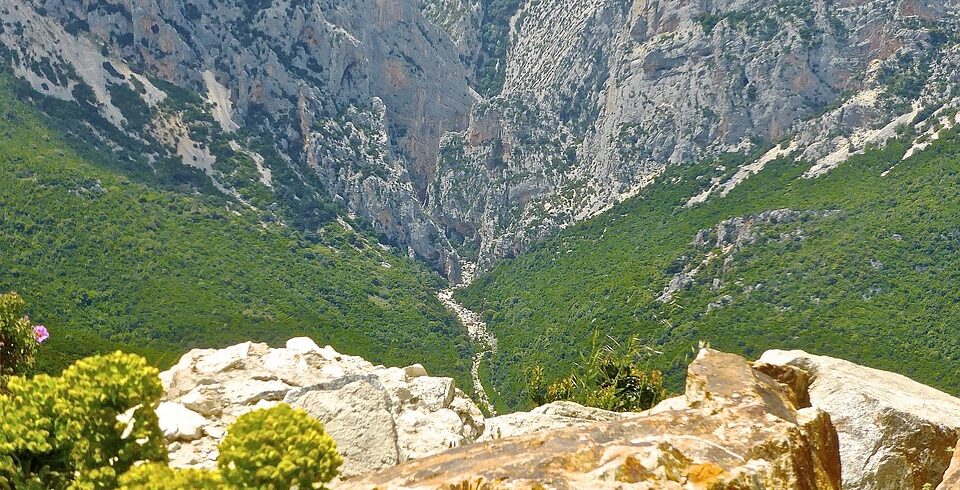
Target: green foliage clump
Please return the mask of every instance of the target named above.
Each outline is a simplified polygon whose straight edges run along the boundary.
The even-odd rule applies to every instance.
[[[202,469],[174,469],[163,463],[148,463],[135,466],[119,478],[119,486],[120,490],[157,490],[180,489],[203,490],[215,490],[225,488],[219,472]]]
[[[336,476],[337,470],[343,461],[337,452],[333,439],[325,433],[322,424],[302,410],[294,410],[284,403],[270,409],[251,412],[240,417],[230,428],[226,437],[220,445],[218,465],[225,482],[238,488],[258,488],[273,489],[297,487],[302,488],[317,488],[318,484],[328,482]]]
[[[17,293],[0,294],[0,390],[4,385],[7,377],[21,374],[32,364],[37,345],[33,332],[33,325],[23,312],[25,304],[24,300]]]
[[[228,488],[261,488],[265,489],[318,488],[335,477],[342,460],[331,437],[325,433],[322,424],[301,410],[294,410],[284,404],[244,415],[228,428],[228,435],[221,444],[217,470],[172,469],[166,465],[167,453],[155,411],[162,394],[159,372],[140,356],[116,352],[77,361],[58,377],[41,374],[29,379],[18,376],[10,378],[6,393],[0,394],[0,490],[21,489],[86,489],[101,488],[150,489],[185,488],[205,489]]]
[[[166,451],[154,410],[162,393],[158,370],[148,365],[143,357],[117,352],[109,355],[93,357],[79,361],[57,377],[42,374],[32,378],[14,377],[9,380],[7,394],[0,395],[0,488],[110,488],[117,486],[117,477],[126,472],[136,461],[166,461]]]
[[[335,477],[342,460],[331,437],[324,432],[324,425],[301,410],[295,410],[284,403],[270,409],[253,411],[242,416],[228,428],[228,436],[220,443],[217,470],[173,469],[161,464],[140,465],[120,478],[120,486],[124,489],[155,489],[178,488],[211,489],[218,488],[241,489],[255,488],[260,489],[320,488]]]
[[[655,352],[641,344],[633,337],[626,346],[622,346],[614,339],[608,337],[609,343],[601,347],[597,343],[599,332],[594,337],[594,346],[590,354],[582,358],[571,373],[547,385],[543,368],[537,365],[531,369],[527,384],[527,395],[536,406],[560,400],[573,401],[585,406],[620,412],[641,411],[651,408],[664,399],[666,394],[662,372],[655,370],[645,370],[643,366]]]

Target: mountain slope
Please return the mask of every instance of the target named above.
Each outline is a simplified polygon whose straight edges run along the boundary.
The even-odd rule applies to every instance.
[[[499,394],[494,401],[501,407],[523,408],[524,369],[541,363],[554,378],[567,371],[589,345],[595,331],[620,339],[635,335],[662,354],[652,357],[649,365],[672,371],[675,386],[687,355],[700,341],[752,357],[772,346],[809,349],[883,369],[894,370],[953,393],[960,392],[959,360],[960,276],[960,139],[955,128],[957,111],[954,107],[898,132],[902,136],[886,145],[855,156],[824,176],[803,179],[813,163],[786,157],[777,159],[723,196],[715,195],[702,204],[689,205],[690,197],[732,176],[746,159],[739,157],[688,167],[673,167],[637,197],[592,220],[569,229],[520,258],[504,263],[459,294],[465,305],[482,314],[500,345],[488,376]],[[912,144],[929,128],[939,138],[920,152]]]
[[[951,97],[949,82],[934,90],[931,82],[946,82],[956,65],[957,0],[800,1],[788,0],[687,2],[676,0],[417,0],[336,2],[328,0],[219,1],[92,0],[83,4],[61,0],[9,0],[1,7],[0,42],[7,50],[3,58],[35,91],[65,101],[78,101],[113,128],[97,132],[102,144],[128,146],[130,139],[147,140],[141,153],[203,171],[210,188],[310,232],[331,216],[323,202],[332,201],[370,225],[387,242],[426,261],[453,281],[459,281],[462,258],[487,270],[501,258],[516,256],[561,228],[590,217],[635,194],[671,164],[689,164],[727,152],[747,153],[802,133],[806,159],[823,160],[846,147],[847,137],[891,122],[915,104],[942,103]],[[829,109],[852,103],[838,118]],[[200,94],[191,101],[176,96],[177,92]]]
[[[0,76],[0,272],[0,290],[18,290],[27,300],[34,321],[46,323],[54,333],[40,369],[54,371],[78,357],[113,347],[112,341],[145,349],[158,364],[171,364],[186,348],[221,346],[243,340],[280,341],[294,334],[304,334],[352,353],[396,366],[421,361],[433,371],[456,376],[463,386],[469,386],[469,343],[464,330],[432,294],[444,281],[433,272],[382,247],[343,220],[333,221],[308,236],[280,223],[264,222],[260,213],[227,199],[169,190],[132,179],[77,155],[66,142],[67,137],[48,127],[53,123],[13,97],[16,81],[6,74]],[[107,162],[112,156],[88,146],[87,151]]]

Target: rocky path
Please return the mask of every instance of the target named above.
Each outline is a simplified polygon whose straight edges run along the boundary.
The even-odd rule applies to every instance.
[[[462,266],[462,273],[463,281],[459,284],[437,292],[438,298],[449,310],[453,312],[467,329],[471,339],[478,348],[478,352],[474,355],[471,370],[473,386],[481,405],[488,413],[490,417],[495,417],[497,414],[482,384],[479,374],[479,367],[485,354],[496,352],[497,344],[496,338],[487,330],[486,325],[478,314],[466,308],[457,302],[454,296],[455,290],[467,287],[474,278],[476,266],[465,262]]]

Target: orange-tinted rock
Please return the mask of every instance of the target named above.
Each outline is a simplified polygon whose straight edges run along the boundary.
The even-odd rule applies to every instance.
[[[554,488],[559,489],[763,488],[840,489],[840,461],[836,433],[826,413],[810,408],[798,410],[792,400],[796,396],[771,377],[752,368],[744,358],[704,349],[689,368],[685,408],[652,412],[625,419],[535,433],[458,448],[438,455],[401,465],[364,478],[341,483],[337,489],[408,489],[495,488],[518,489]]]
[[[937,490],[960,490],[960,441],[954,451],[952,460],[950,465],[943,476],[943,480],[937,488]]]

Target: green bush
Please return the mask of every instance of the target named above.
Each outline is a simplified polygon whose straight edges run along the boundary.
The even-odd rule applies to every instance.
[[[547,385],[543,368],[539,366],[532,368],[528,377],[527,392],[530,399],[537,406],[560,400],[574,401],[583,405],[617,412],[638,411],[649,409],[664,399],[666,394],[662,373],[656,370],[646,371],[640,366],[653,351],[640,345],[636,338],[632,338],[626,346],[622,346],[610,337],[607,345],[599,347],[597,343],[598,335],[595,333],[592,352],[578,363],[574,372]]]
[[[221,444],[217,470],[172,469],[166,465],[167,453],[155,411],[162,393],[158,372],[139,356],[117,352],[106,356],[96,356],[76,362],[57,377],[41,374],[29,379],[18,376],[9,378],[8,392],[0,395],[0,489],[65,489],[109,488],[166,489],[262,488],[266,489],[319,488],[334,477],[342,461],[333,441],[324,431],[323,425],[301,410],[293,410],[287,404],[246,414],[229,427],[228,435]]]
[[[334,440],[325,433],[322,424],[302,410],[295,410],[282,403],[272,409],[256,411],[243,415],[229,428],[227,436],[220,445],[220,454],[218,465],[226,484],[238,488],[260,488],[275,489],[297,487],[302,489],[319,488],[336,476],[338,467],[344,462],[336,450]]]
[[[161,463],[150,463],[136,466],[119,478],[120,490],[161,490],[174,489],[213,490],[223,488],[223,483],[219,473],[215,471],[198,469],[175,469]]]
[[[320,488],[335,477],[342,460],[336,449],[334,441],[325,432],[322,424],[301,410],[294,410],[284,403],[273,408],[251,412],[242,416],[228,428],[228,434],[219,447],[218,470],[176,469],[156,463],[137,466],[120,478],[120,488],[155,490],[171,488],[210,489],[219,488],[242,489],[301,489]]]
[[[79,361],[64,371],[60,378],[42,374],[29,379],[17,376],[9,379],[7,394],[0,395],[0,488],[108,488],[117,486],[117,476],[123,474],[137,461],[166,461],[166,452],[154,410],[162,393],[157,369],[149,366],[144,359],[138,356],[117,352],[109,355],[93,357]]]
[[[0,295],[0,390],[4,386],[6,378],[20,374],[32,364],[38,342],[34,335],[33,326],[28,318],[23,314],[24,304],[23,299],[15,293]]]

